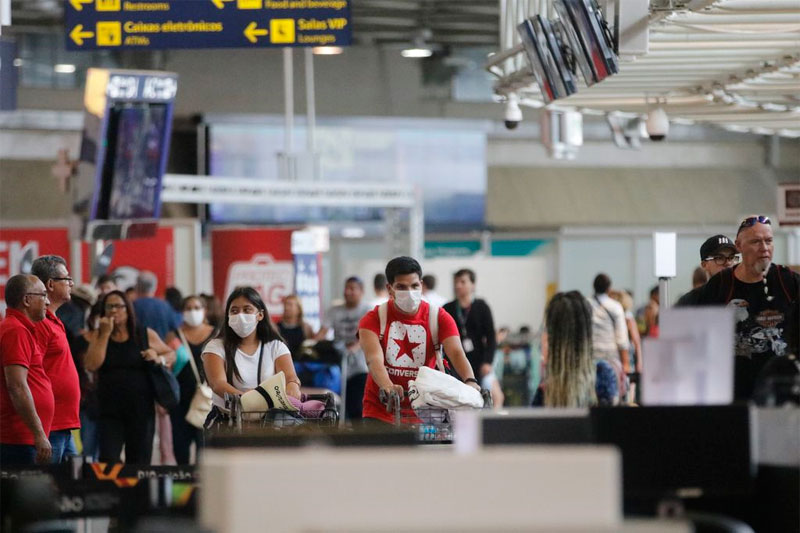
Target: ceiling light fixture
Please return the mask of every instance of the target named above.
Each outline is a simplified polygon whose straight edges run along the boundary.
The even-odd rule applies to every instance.
[[[54,64],[54,72],[62,74],[70,74],[76,72],[76,66],[73,64]]]
[[[400,52],[403,58],[424,58],[431,57],[438,46],[433,45],[428,42],[432,36],[431,30],[427,28],[421,28],[412,40],[411,45]]]
[[[338,46],[319,46],[311,48],[314,55],[339,55],[343,53],[344,49]]]

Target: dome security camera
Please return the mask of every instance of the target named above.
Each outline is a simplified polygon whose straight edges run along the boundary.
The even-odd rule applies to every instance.
[[[516,128],[522,120],[523,118],[517,95],[512,93],[508,95],[508,99],[505,105],[504,116],[504,124],[507,129],[512,130]]]
[[[662,141],[667,137],[669,130],[669,120],[667,115],[663,108],[655,108],[649,112],[645,123],[648,136],[653,141]]]

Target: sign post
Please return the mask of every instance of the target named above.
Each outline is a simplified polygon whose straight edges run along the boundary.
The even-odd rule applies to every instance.
[[[90,0],[67,0],[65,10],[66,46],[68,50],[75,51],[117,48],[144,49],[201,48],[245,48],[309,46],[345,46],[351,44],[350,0]]]

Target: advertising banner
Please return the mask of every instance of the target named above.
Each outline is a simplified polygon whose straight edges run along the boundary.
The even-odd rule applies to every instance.
[[[165,288],[175,284],[174,230],[170,227],[160,227],[154,237],[145,239],[136,239],[113,241],[113,250],[107,272],[116,277],[118,286],[122,291],[133,286],[140,271],[152,271],[158,278],[157,296],[163,297]],[[89,243],[83,243],[82,256],[83,264],[84,282],[88,283],[92,282],[91,275],[92,269],[90,265]]]
[[[279,319],[283,312],[283,298],[294,291],[295,268],[291,251],[291,237],[293,230],[289,229],[243,228],[213,228],[211,234],[213,285],[215,294],[223,303],[235,287],[245,285],[254,287],[261,295],[272,318]]]
[[[64,227],[54,227],[50,228],[6,228],[0,229],[0,316],[5,314],[5,286],[9,278],[17,274],[29,272],[33,260],[42,255],[54,254],[63,257],[69,265],[71,256],[68,229]]]
[[[303,319],[311,326],[313,331],[319,331],[321,324],[321,259],[319,254],[304,254],[294,254],[295,273],[295,290],[303,309]]]

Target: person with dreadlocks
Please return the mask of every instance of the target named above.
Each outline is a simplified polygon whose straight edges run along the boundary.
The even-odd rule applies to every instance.
[[[596,405],[613,405],[618,397],[616,372],[606,360],[593,358],[592,339],[592,305],[578,290],[564,293],[558,293],[553,297],[546,310],[547,356],[544,379],[536,392],[533,402],[533,406],[558,407],[586,407]]]

